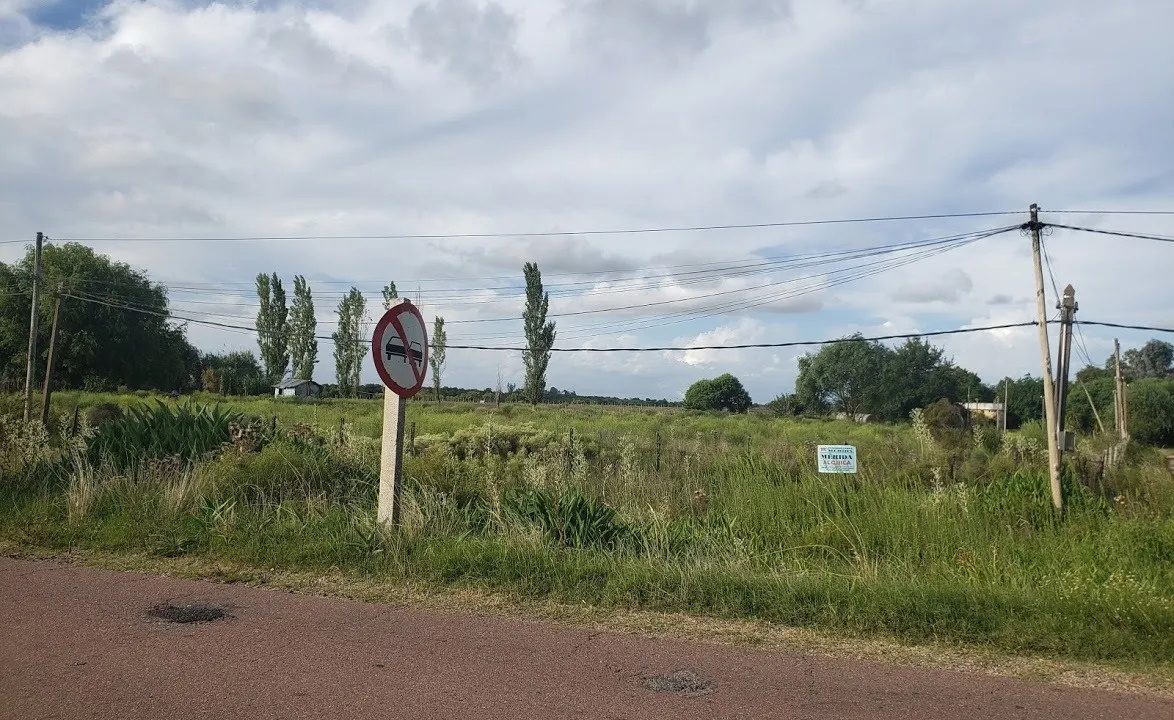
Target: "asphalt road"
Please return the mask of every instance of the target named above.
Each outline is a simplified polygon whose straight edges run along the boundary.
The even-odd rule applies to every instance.
[[[890,718],[903,720],[965,718],[1173,718],[1174,702],[1165,699],[1081,690],[974,675],[604,633],[517,619],[420,611],[259,589],[91,569],[53,562],[0,558],[0,718],[31,720],[38,718],[378,718],[387,720],[433,718],[628,718]],[[186,605],[197,602],[228,606],[231,617],[203,624],[173,624],[148,616],[149,609],[161,604]],[[650,690],[647,679],[682,670],[696,674],[698,693]]]

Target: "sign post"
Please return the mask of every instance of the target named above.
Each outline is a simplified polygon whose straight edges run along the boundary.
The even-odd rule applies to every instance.
[[[428,343],[425,322],[417,307],[405,298],[401,298],[385,312],[376,325],[372,339],[372,354],[377,372],[385,386],[377,523],[384,527],[399,526],[400,516],[405,418],[405,400],[414,396],[423,387],[428,368]]]
[[[856,447],[849,445],[817,445],[817,464],[819,473],[846,474],[857,474],[857,460]]]

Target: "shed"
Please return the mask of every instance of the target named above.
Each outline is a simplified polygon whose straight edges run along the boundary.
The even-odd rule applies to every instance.
[[[321,385],[311,380],[301,379],[287,379],[274,386],[274,397],[283,397],[300,399],[309,398],[316,398],[320,396],[321,390]]]
[[[972,416],[984,417],[988,419],[994,420],[996,425],[1000,428],[1004,426],[1004,419],[1005,409],[1003,403],[991,402],[967,402],[961,405]]]

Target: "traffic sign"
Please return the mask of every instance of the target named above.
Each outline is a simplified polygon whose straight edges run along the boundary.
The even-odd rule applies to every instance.
[[[399,303],[390,307],[376,325],[372,339],[372,354],[378,374],[386,387],[400,397],[409,398],[418,393],[425,381],[428,361],[428,346],[426,326],[420,311],[408,299],[402,299]]]
[[[857,473],[857,452],[855,446],[847,445],[817,445],[817,457],[818,473]]]

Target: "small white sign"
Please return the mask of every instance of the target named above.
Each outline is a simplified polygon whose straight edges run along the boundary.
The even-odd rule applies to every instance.
[[[857,455],[855,446],[847,445],[818,445],[817,450],[818,473],[857,473]]]

